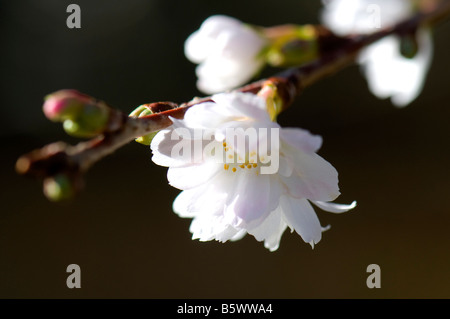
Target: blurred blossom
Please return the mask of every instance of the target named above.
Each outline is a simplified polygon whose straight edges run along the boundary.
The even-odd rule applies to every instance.
[[[247,82],[262,68],[264,61],[260,54],[267,44],[267,40],[260,34],[252,28],[233,18],[221,15],[214,15],[205,20],[199,29],[189,36],[185,43],[185,54],[188,59],[193,62],[199,64],[196,70],[198,78],[197,87],[203,92],[209,94],[216,93],[235,88]]]
[[[361,52],[358,61],[362,67],[367,80],[369,88],[373,94],[380,98],[391,98],[392,103],[397,106],[405,106],[417,98],[421,91],[432,59],[433,47],[431,34],[430,30],[424,28],[418,30],[414,40],[418,44],[417,52],[408,56],[401,50],[402,40],[397,36],[386,37],[369,46]],[[385,28],[400,22],[415,13],[416,1],[412,0],[323,0],[324,8],[321,18],[323,23],[335,33],[342,36],[354,34],[366,34],[374,32],[380,27]]]

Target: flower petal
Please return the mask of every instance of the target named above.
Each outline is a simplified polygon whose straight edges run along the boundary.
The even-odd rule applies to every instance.
[[[412,1],[406,0],[322,0],[325,6],[321,17],[322,23],[335,33],[341,36],[348,35],[354,33],[373,33],[377,28],[390,26],[408,17],[412,11]],[[380,25],[376,25],[378,21]]]
[[[265,99],[261,97],[253,94],[249,94],[241,92],[232,92],[228,93],[216,94],[211,98],[218,104],[223,105],[233,110],[236,116],[247,117],[248,120],[265,122],[267,124],[271,122],[269,115],[266,109],[266,104]]]
[[[312,135],[309,131],[298,128],[283,128],[280,133],[280,137],[283,141],[300,150],[306,153],[312,153],[317,152],[320,148],[322,144],[322,137],[318,135]]]
[[[202,35],[199,31],[195,31],[186,39],[184,47],[184,51],[185,55],[191,62],[196,63],[200,63],[205,60],[210,53],[212,47],[214,43],[214,39],[209,38]]]
[[[176,188],[183,190],[190,189],[198,186],[207,182],[222,170],[223,170],[223,166],[213,161],[208,161],[196,165],[192,165],[184,167],[169,167],[167,175],[168,180],[170,185]]]
[[[152,161],[158,165],[168,167],[175,167],[184,166],[190,163],[190,158],[188,161],[184,156],[177,157],[173,157],[172,150],[174,146],[178,143],[183,143],[187,147],[192,142],[185,140],[174,140],[169,137],[172,135],[172,130],[162,130],[156,134],[151,143],[152,157]]]
[[[243,25],[241,28],[228,29],[221,33],[217,38],[217,49],[219,54],[229,59],[240,61],[245,61],[250,62],[256,60],[261,50],[267,43],[265,39],[253,30]]]
[[[289,177],[279,175],[279,177],[289,193],[294,197],[299,199],[304,198],[312,200],[327,201],[332,201],[340,195],[338,184],[338,173],[334,167],[317,154],[306,154],[298,151],[294,151],[289,153],[293,158],[295,162],[294,173]]]
[[[197,87],[203,92],[209,94],[217,93],[233,89],[249,81],[253,76],[263,65],[263,60],[254,60],[248,61],[234,60],[224,57],[225,56],[210,55],[205,61],[198,65],[196,69],[196,74],[198,77]]]
[[[215,128],[221,124],[229,118],[233,116],[232,111],[228,108],[224,107],[213,102],[206,102],[194,106],[188,109],[184,117],[184,122],[187,127],[194,128],[199,128],[203,129],[208,128]]]
[[[235,183],[234,193],[230,195],[227,201],[227,205],[225,213],[231,219],[233,217],[233,226],[238,227],[244,227],[251,222],[256,223],[260,222],[272,211],[278,206],[280,194],[282,190],[278,183],[273,180],[269,175],[256,175],[255,172],[242,171],[238,171]]]
[[[191,189],[185,190],[177,196],[173,204],[173,210],[181,217],[191,218],[200,215],[223,215],[227,199],[229,195],[234,187],[233,179],[228,176],[226,172],[223,171],[216,175],[210,182]]]
[[[350,205],[331,203],[332,202],[313,201],[314,204],[323,210],[328,212],[337,213],[343,213],[348,211],[356,207],[356,201],[353,201]]]
[[[201,25],[200,30],[205,36],[212,37],[217,37],[224,30],[233,30],[242,27],[242,22],[232,17],[224,15],[213,15],[206,19]]]
[[[264,246],[270,250],[270,251],[274,251],[278,249],[281,237],[287,227],[285,222],[282,217],[282,210],[280,206],[268,215],[269,216],[260,224],[256,227],[251,228],[251,227],[247,230],[249,234],[253,235],[258,241],[264,241]]]
[[[418,33],[419,50],[415,57],[411,59],[403,57],[400,53],[400,41],[396,37],[392,36],[383,39],[366,48],[361,54],[358,60],[363,67],[363,70],[367,79],[369,88],[373,94],[380,98],[385,98],[390,97],[395,106],[405,106],[413,101],[420,93],[423,87],[425,78],[431,62],[433,49],[431,35],[429,31],[420,29]]]
[[[237,241],[243,238],[247,233],[248,232],[244,229],[242,229],[237,232],[239,233],[236,233],[231,239],[230,237],[230,241]]]
[[[283,155],[279,157],[279,167],[278,174],[285,177],[290,177],[292,174],[294,170],[294,165],[295,167],[293,160],[289,157]]]
[[[193,235],[191,239],[198,239],[201,241],[208,241],[214,239],[221,242],[224,242],[233,238],[238,238],[236,237],[242,233],[237,229],[226,223],[222,222],[222,216],[203,216],[194,218],[190,226],[190,230]]]
[[[185,42],[184,49],[186,57],[192,62],[196,63],[200,63],[205,60],[211,53],[215,46],[217,46],[217,38],[223,30],[233,30],[241,27],[242,23],[239,21],[231,17],[220,15],[214,15],[205,20],[202,24],[199,30],[192,33]]]
[[[309,243],[313,246],[318,243],[321,239],[322,228],[318,218],[314,210],[310,204],[306,199],[297,199],[287,196],[283,196],[281,199],[281,205],[285,221],[288,226],[299,234],[305,242]]]
[[[198,145],[203,146],[202,140],[203,134],[186,126],[184,121],[169,117],[173,124],[168,128],[160,131],[154,136],[150,145],[153,155],[152,160],[157,164],[163,166],[173,166],[177,167],[184,166],[201,161],[201,154],[196,154],[191,151],[195,148],[194,140]]]

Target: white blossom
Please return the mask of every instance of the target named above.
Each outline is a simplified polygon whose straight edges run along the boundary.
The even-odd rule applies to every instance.
[[[262,68],[264,61],[260,54],[267,44],[267,40],[260,34],[249,26],[231,17],[220,15],[214,15],[205,20],[202,24],[200,28],[189,36],[185,43],[185,54],[188,59],[193,62],[199,64],[196,69],[196,73],[198,77],[197,86],[204,93],[211,94],[220,92],[235,88],[247,82]]]
[[[394,35],[386,37],[369,46],[362,51],[358,59],[368,82],[369,88],[373,94],[380,98],[391,98],[392,103],[397,106],[405,106],[417,98],[421,91],[431,62],[433,50],[432,39],[430,30],[422,28],[417,33],[418,53],[412,58],[404,57],[400,52],[400,38]],[[404,20],[414,13],[415,0],[323,0],[325,6],[322,15],[322,22],[335,33],[342,36],[354,34],[368,34],[383,28],[391,26]]]
[[[299,128],[282,128],[276,123],[271,121],[267,112],[265,99],[249,93],[231,92],[212,95],[212,102],[206,102],[193,106],[187,111],[183,120],[172,119],[173,125],[157,134],[151,144],[153,155],[152,160],[159,165],[169,167],[167,176],[170,184],[174,187],[183,190],[174,201],[173,209],[180,217],[193,218],[190,228],[194,238],[203,241],[216,240],[221,242],[240,239],[247,233],[252,235],[259,241],[264,241],[264,246],[272,251],[277,250],[282,235],[287,227],[299,234],[303,240],[313,246],[321,240],[321,234],[326,228],[322,227],[311,203],[326,211],[337,213],[345,212],[355,207],[356,203],[348,205],[330,203],[339,196],[338,175],[334,167],[316,153],[322,144],[322,138]],[[229,132],[241,132],[236,137],[242,137],[242,131],[248,132],[252,129],[256,129],[260,132],[271,132],[259,134],[255,140],[247,139],[243,145],[234,142],[230,137]],[[184,151],[180,152],[179,146],[185,146],[199,145],[196,154]],[[263,168],[269,168],[277,160],[275,172],[263,173]],[[217,157],[219,150],[223,150],[223,156]],[[271,157],[270,163],[266,158],[269,153]],[[182,132],[190,133],[181,138]],[[276,134],[279,139],[271,139]]]

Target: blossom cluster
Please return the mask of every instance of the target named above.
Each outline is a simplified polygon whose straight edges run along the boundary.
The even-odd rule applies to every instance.
[[[337,170],[327,161],[317,154],[322,144],[322,138],[300,128],[282,128],[276,121],[268,96],[229,91],[247,82],[259,72],[269,60],[267,54],[281,41],[268,35],[264,28],[250,25],[228,16],[217,15],[209,18],[185,41],[185,54],[188,59],[197,64],[198,87],[202,92],[214,95],[207,101],[190,107],[182,120],[171,118],[173,125],[159,132],[151,141],[152,159],[156,164],[167,167],[169,184],[182,191],[173,203],[173,209],[180,217],[193,218],[190,228],[194,238],[203,241],[216,240],[221,242],[237,240],[249,233],[271,251],[278,249],[282,235],[286,229],[297,232],[305,242],[313,246],[321,240],[322,232],[328,228],[321,225],[313,206],[332,213],[342,213],[354,208],[357,202],[347,205],[332,203],[340,195]],[[389,98],[396,106],[403,106],[412,102],[420,93],[432,57],[432,43],[430,30],[421,28],[414,34],[386,37],[363,49],[357,60],[361,66],[370,90],[379,98]],[[395,25],[415,12],[415,0],[323,0],[324,6],[321,16],[322,23],[337,35],[342,37],[374,32],[381,28]],[[306,33],[299,28],[293,28],[288,38]],[[410,44],[410,50],[405,49],[405,43]],[[316,55],[306,54],[312,59]]]
[[[334,167],[316,153],[322,143],[322,138],[299,128],[282,128],[270,119],[264,98],[249,93],[230,92],[214,95],[211,102],[203,103],[191,108],[187,111],[183,120],[172,119],[174,124],[169,128],[159,132],[152,141],[153,161],[157,164],[169,167],[167,174],[170,185],[183,190],[173,204],[174,211],[181,217],[194,218],[190,228],[194,239],[205,241],[214,239],[219,241],[236,240],[248,233],[264,243],[268,249],[274,250],[278,248],[281,236],[288,226],[297,232],[305,241],[313,246],[320,241],[322,231],[326,229],[322,227],[311,205],[311,202],[323,210],[338,213],[352,209],[356,204],[344,205],[329,203],[339,196],[338,175]],[[267,144],[268,134],[258,134],[256,140],[246,139],[245,132],[252,128],[268,128],[277,130],[279,139]],[[279,155],[279,164],[276,169],[265,173],[263,169],[272,164],[264,160],[268,152]],[[201,143],[197,153],[186,157],[186,149],[190,149],[196,137],[204,140],[209,143]],[[212,149],[223,148],[227,158],[232,161],[218,162]],[[233,141],[227,133],[231,129],[235,134],[237,142]],[[191,134],[180,137],[182,130],[191,130]],[[195,129],[202,130],[203,134],[195,134]],[[212,136],[212,148],[210,138],[205,140],[205,136]],[[184,152],[180,151],[184,145]]]

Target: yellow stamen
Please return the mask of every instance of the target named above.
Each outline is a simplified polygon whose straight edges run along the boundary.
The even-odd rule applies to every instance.
[[[252,168],[252,165],[248,164],[250,165],[247,165],[247,168],[250,169]]]
[[[224,164],[224,169],[227,170],[229,169],[229,165],[228,164]]]
[[[256,168],[257,166],[256,162],[255,164],[254,162],[253,167]]]
[[[232,169],[233,172],[236,172],[236,168],[234,166]]]

